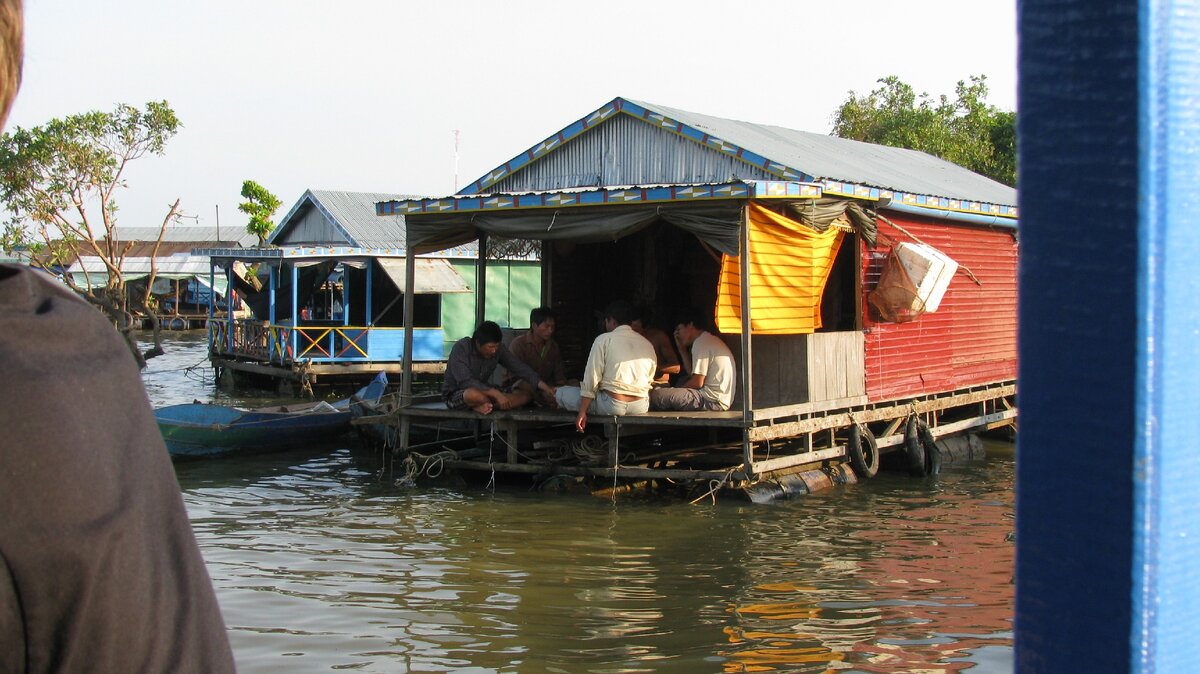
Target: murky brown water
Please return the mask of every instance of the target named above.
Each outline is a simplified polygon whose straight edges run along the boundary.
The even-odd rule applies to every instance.
[[[346,440],[331,448],[299,448],[282,453],[176,463],[179,480],[226,619],[240,671],[491,672],[830,672],[1012,672],[1013,456],[1011,445],[992,444],[987,460],[953,467],[934,481],[884,473],[871,481],[764,507],[731,501],[702,505],[624,497],[614,501],[587,496],[529,493],[517,488],[400,487],[375,455]],[[144,378],[155,404],[214,398],[210,369],[184,370],[204,357],[199,335],[170,343],[168,356],[152,361]]]

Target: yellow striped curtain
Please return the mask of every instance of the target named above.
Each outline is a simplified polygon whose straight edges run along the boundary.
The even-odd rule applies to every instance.
[[[752,317],[751,329],[754,334],[796,334],[811,333],[821,326],[821,300],[823,291],[841,244],[843,232],[832,226],[822,233],[752,202],[749,207],[750,266],[749,270]],[[741,333],[740,258],[723,255],[716,310],[717,328],[721,333]]]

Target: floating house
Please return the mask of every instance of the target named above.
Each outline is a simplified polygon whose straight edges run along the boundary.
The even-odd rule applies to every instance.
[[[410,275],[419,255],[500,237],[542,243],[543,302],[558,310],[559,339],[569,371],[580,371],[598,329],[594,314],[613,299],[627,299],[666,319],[680,306],[711,308],[717,333],[730,345],[738,364],[737,398],[729,412],[665,413],[593,419],[590,427],[604,431],[582,455],[569,429],[573,413],[532,409],[494,412],[485,418],[409,392],[388,419],[397,429],[398,451],[421,455],[427,448],[409,437],[413,425],[470,420],[492,426],[504,443],[439,455],[439,466],[536,476],[569,476],[610,489],[640,483],[692,485],[694,493],[735,489],[757,500],[875,474],[882,456],[923,475],[972,446],[954,436],[1015,423],[1017,218],[1016,190],[927,154],[772,126],[724,119],[618,97],[556,132],[449,197],[380,200],[379,219],[405,217]],[[705,440],[674,443],[671,437],[699,432]]]
[[[207,256],[249,307],[249,316],[215,312],[209,324],[210,358],[215,368],[231,377],[273,378],[283,388],[308,388],[317,383],[339,384],[371,377],[379,371],[400,372],[405,343],[412,344],[411,361],[415,372],[440,373],[452,342],[473,330],[478,249],[472,241],[413,259],[412,329],[406,341],[404,330],[405,232],[403,216],[376,217],[375,203],[407,198],[397,194],[307,190],[269,235],[267,247],[197,249],[196,254]],[[492,262],[487,271],[488,286],[487,307],[504,325],[523,326],[540,297],[540,266],[535,255],[509,256]]]

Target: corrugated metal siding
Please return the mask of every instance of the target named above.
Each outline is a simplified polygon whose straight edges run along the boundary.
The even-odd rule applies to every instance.
[[[874,401],[952,390],[972,385],[1016,379],[1017,277],[1018,244],[1009,232],[934,222],[889,212],[887,217],[927,244],[936,248],[961,264],[937,311],[904,324],[872,322],[869,308],[864,305],[867,394]],[[864,286],[868,291],[876,286],[891,239],[895,242],[911,241],[907,235],[880,221],[881,246],[864,254]],[[964,273],[962,267],[969,268],[980,281],[978,285]]]
[[[318,209],[310,205],[304,208],[293,216],[282,235],[274,240],[273,244],[280,245],[309,243],[344,244],[351,243],[343,233]]]
[[[491,187],[488,192],[520,192],[611,185],[679,184],[728,181],[732,179],[774,180],[772,175],[727,155],[625,115],[616,115],[611,119],[578,137]]]

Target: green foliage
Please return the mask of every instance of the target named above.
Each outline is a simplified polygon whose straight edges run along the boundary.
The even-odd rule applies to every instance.
[[[67,262],[86,247],[86,253],[112,258],[114,252],[105,250],[100,242],[117,224],[116,190],[127,186],[123,175],[128,163],[148,154],[162,155],[167,141],[177,133],[181,123],[166,101],[148,102],[143,110],[121,103],[111,112],[94,111],[52,120],[41,126],[16,129],[0,137],[0,195],[10,216],[1,243],[7,252],[23,248],[52,256],[51,263]]]
[[[99,256],[107,271],[104,286],[77,285],[69,274],[63,280],[107,315],[122,333],[139,364],[145,365],[134,333],[134,314],[151,311],[149,290],[153,273],[139,299],[127,295],[121,265],[129,244],[119,245],[113,231],[117,225],[117,191],[127,186],[124,175],[129,163],[148,154],[162,155],[167,142],[182,126],[167,101],[148,102],[142,109],[120,103],[110,112],[93,111],[52,120],[40,126],[16,129],[0,137],[0,197],[9,216],[0,235],[0,244],[8,254],[18,251],[29,256],[31,264],[48,268],[65,268],[81,255]],[[178,199],[167,210],[162,221],[159,236],[179,217]],[[158,344],[147,354],[162,353]]]
[[[833,136],[923,151],[967,168],[1010,186],[1016,185],[1016,143],[1015,112],[1001,110],[986,103],[987,93],[986,76],[971,76],[969,82],[958,81],[954,101],[944,95],[935,100],[923,92],[918,98],[911,86],[892,76],[878,80],[880,87],[861,97],[852,91],[834,115]]]
[[[258,237],[260,247],[265,245],[267,237],[274,227],[273,216],[282,203],[276,196],[259,184],[251,180],[245,180],[241,189],[241,196],[247,200],[238,206],[239,210],[251,217],[246,227],[248,232]]]

